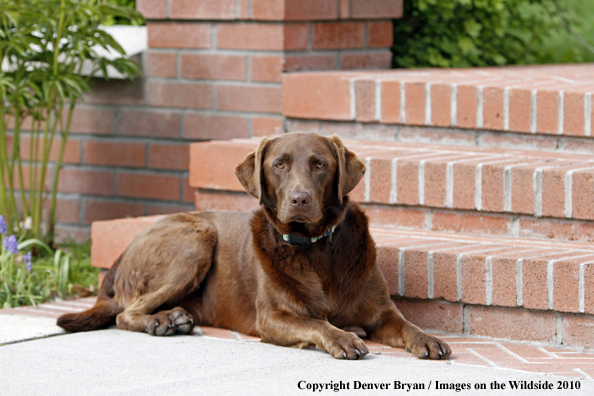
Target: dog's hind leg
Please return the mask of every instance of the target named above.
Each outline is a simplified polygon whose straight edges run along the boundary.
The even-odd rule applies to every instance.
[[[125,309],[115,318],[118,328],[125,330],[144,332],[154,335],[189,334],[193,329],[196,320],[188,311],[175,305],[197,289],[211,267],[217,238],[217,232],[213,225],[206,220],[187,214],[181,214],[172,216],[157,223],[134,241],[123,256],[115,286],[115,298]],[[154,312],[163,307],[177,307],[169,310]]]

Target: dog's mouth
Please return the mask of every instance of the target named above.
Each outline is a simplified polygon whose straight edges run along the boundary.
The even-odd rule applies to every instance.
[[[316,223],[321,220],[322,216],[321,210],[316,213],[311,213],[311,211],[306,212],[293,210],[295,211],[288,211],[288,213],[283,213],[283,211],[279,212],[278,218],[282,223],[287,224],[292,222],[301,223],[312,223],[310,224]]]

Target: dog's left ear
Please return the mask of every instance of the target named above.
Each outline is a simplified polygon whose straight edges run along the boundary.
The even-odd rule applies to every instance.
[[[266,192],[264,174],[263,176],[262,167],[268,141],[266,138],[262,138],[257,150],[247,155],[245,159],[235,167],[235,175],[245,190],[251,195],[258,199],[260,206],[263,202],[263,196]]]
[[[332,143],[337,159],[336,188],[339,202],[342,204],[343,197],[353,190],[362,178],[366,170],[364,163],[359,159],[355,153],[346,148],[340,139],[337,135],[333,135],[331,139]]]

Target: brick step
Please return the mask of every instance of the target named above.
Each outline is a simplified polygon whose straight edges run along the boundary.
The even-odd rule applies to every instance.
[[[577,65],[557,65],[460,69],[420,69],[410,70],[334,72],[315,72],[288,74],[283,76],[283,114],[290,118],[393,124],[506,131],[529,134],[558,135],[592,137],[592,101],[594,64]]]
[[[594,198],[594,159],[588,155],[493,148],[435,145],[396,142],[352,141],[345,140],[346,145],[350,147],[365,161],[367,168],[365,178],[351,194],[352,199],[367,205],[367,212],[373,224],[418,229],[528,237],[563,240],[594,241],[594,207],[590,204]],[[196,201],[197,209],[234,209],[249,208],[256,203],[245,195],[227,195],[228,192],[244,192],[233,174],[233,169],[257,144],[258,139],[197,143],[191,145],[190,162],[190,186],[200,189]]]
[[[425,304],[428,311],[427,323],[438,318],[440,312],[445,315],[437,326],[445,331],[462,331],[466,323],[475,323],[479,335],[506,337],[499,325],[490,330],[480,325],[482,318],[490,318],[498,323],[513,322],[515,327],[511,338],[552,342],[557,342],[559,326],[563,326],[574,345],[594,348],[589,329],[594,323],[594,245],[582,243],[565,243],[514,238],[490,237],[433,232],[371,228],[378,248],[378,263],[386,278],[391,295],[408,299],[418,299],[417,304]],[[92,230],[92,262],[95,267],[109,268],[115,261],[134,237],[161,217],[160,216],[94,222]],[[536,320],[545,333],[533,331],[532,327]],[[465,310],[469,310],[469,318],[463,319]]]

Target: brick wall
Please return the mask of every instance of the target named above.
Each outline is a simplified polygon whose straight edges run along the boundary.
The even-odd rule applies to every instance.
[[[283,131],[281,73],[291,71],[366,68],[389,68],[391,59],[392,29],[391,19],[401,16],[402,0],[137,0],[137,7],[147,20],[150,47],[141,60],[145,77],[136,81],[94,81],[93,91],[76,110],[60,179],[57,217],[59,236],[85,240],[90,234],[90,223],[97,220],[175,212],[193,209],[194,191],[188,186],[189,143],[202,140],[240,138],[278,133]],[[28,137],[24,134],[23,149],[25,153]]]

